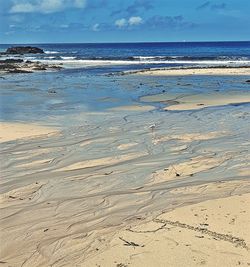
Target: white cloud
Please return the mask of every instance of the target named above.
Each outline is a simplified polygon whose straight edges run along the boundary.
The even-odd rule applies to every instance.
[[[12,5],[9,12],[12,13],[31,13],[35,12],[40,13],[51,13],[60,11],[66,8],[84,8],[86,5],[86,0],[12,0]]]
[[[97,23],[93,25],[92,28],[93,31],[99,31],[100,30],[99,26],[101,26]]]
[[[115,22],[115,26],[117,26],[119,28],[124,28],[130,26],[135,26],[139,25],[143,23],[143,19],[141,17],[137,16],[135,17],[131,17],[127,19],[124,18],[116,20]]]
[[[130,17],[128,21],[128,24],[131,26],[135,25],[139,25],[143,23],[143,21],[141,17],[137,16],[138,17]]]
[[[127,20],[123,18],[121,19],[119,19],[115,21],[115,25],[119,28],[122,28],[126,26],[127,24]]]
[[[29,3],[22,3],[18,4],[15,4],[11,7],[10,12],[11,13],[26,13],[35,12],[36,9],[35,6]]]

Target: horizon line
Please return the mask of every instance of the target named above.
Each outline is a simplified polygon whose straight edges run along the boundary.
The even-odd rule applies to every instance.
[[[22,43],[17,42],[11,43],[0,43],[0,45],[13,45],[18,44],[27,45],[42,44],[40,45],[47,44],[142,44],[161,43],[218,43],[229,42],[233,43],[238,42],[250,42],[250,40],[237,40],[239,41],[233,40],[229,40],[225,41],[219,40],[221,41],[149,41],[127,42],[37,42],[39,43],[33,42],[27,42]]]

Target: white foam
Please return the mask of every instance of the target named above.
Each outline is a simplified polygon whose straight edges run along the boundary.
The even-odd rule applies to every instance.
[[[71,60],[76,59],[76,57],[68,56],[62,56],[60,57],[64,60]]]
[[[58,54],[60,52],[56,51],[45,51],[46,54]]]
[[[62,64],[66,67],[85,67],[96,66],[117,65],[134,65],[155,64],[167,64],[171,65],[178,64],[204,65],[239,65],[241,66],[250,65],[250,60],[155,60],[148,62],[150,61],[144,60],[145,61],[139,60],[130,61],[128,60],[87,60],[81,59],[77,60],[72,57],[63,57],[67,59],[59,60],[39,60],[46,63]]]
[[[164,59],[167,57],[165,56],[133,56],[134,59],[137,59],[141,61],[158,59]]]

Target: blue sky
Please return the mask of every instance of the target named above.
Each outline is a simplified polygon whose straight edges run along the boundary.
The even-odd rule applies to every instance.
[[[78,42],[139,42],[162,41],[183,41],[250,40],[250,0],[213,0],[209,1],[205,0],[0,0],[0,43],[19,43]]]

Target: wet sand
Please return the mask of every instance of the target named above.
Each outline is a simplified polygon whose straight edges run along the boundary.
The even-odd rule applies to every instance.
[[[183,112],[155,110],[148,105],[122,105],[113,109],[109,107],[101,112],[63,113],[63,117],[52,117],[53,126],[61,123],[62,129],[45,126],[51,124],[7,123],[3,124],[1,148],[0,225],[0,237],[1,241],[0,260],[3,266],[109,266],[119,267],[132,266],[170,266],[221,266],[225,261],[228,266],[248,266],[250,241],[247,227],[249,220],[250,167],[249,162],[249,124],[250,116],[249,105],[227,105],[228,98],[220,108],[208,109],[199,109],[195,112],[187,110]],[[163,95],[155,95],[155,101],[171,107]],[[192,101],[193,93],[185,101]],[[237,99],[244,100],[240,92]],[[237,97],[236,93],[231,95],[231,99]],[[141,100],[152,103],[152,99]],[[69,126],[70,121],[76,122]],[[196,103],[201,101],[194,98]]]
[[[155,109],[155,107],[154,106],[138,105],[131,105],[129,106],[122,106],[111,108],[110,107],[110,111],[129,111],[127,112],[132,111],[149,111]]]
[[[224,93],[219,93],[213,92],[208,94],[204,93],[192,94],[171,94],[165,93],[163,94],[153,95],[141,97],[141,101],[148,102],[158,102],[168,105],[163,109],[168,110],[195,110],[210,107],[229,105],[229,104],[233,105],[246,103],[250,103],[250,92],[246,92],[240,94],[236,92],[231,92],[226,94]]]

